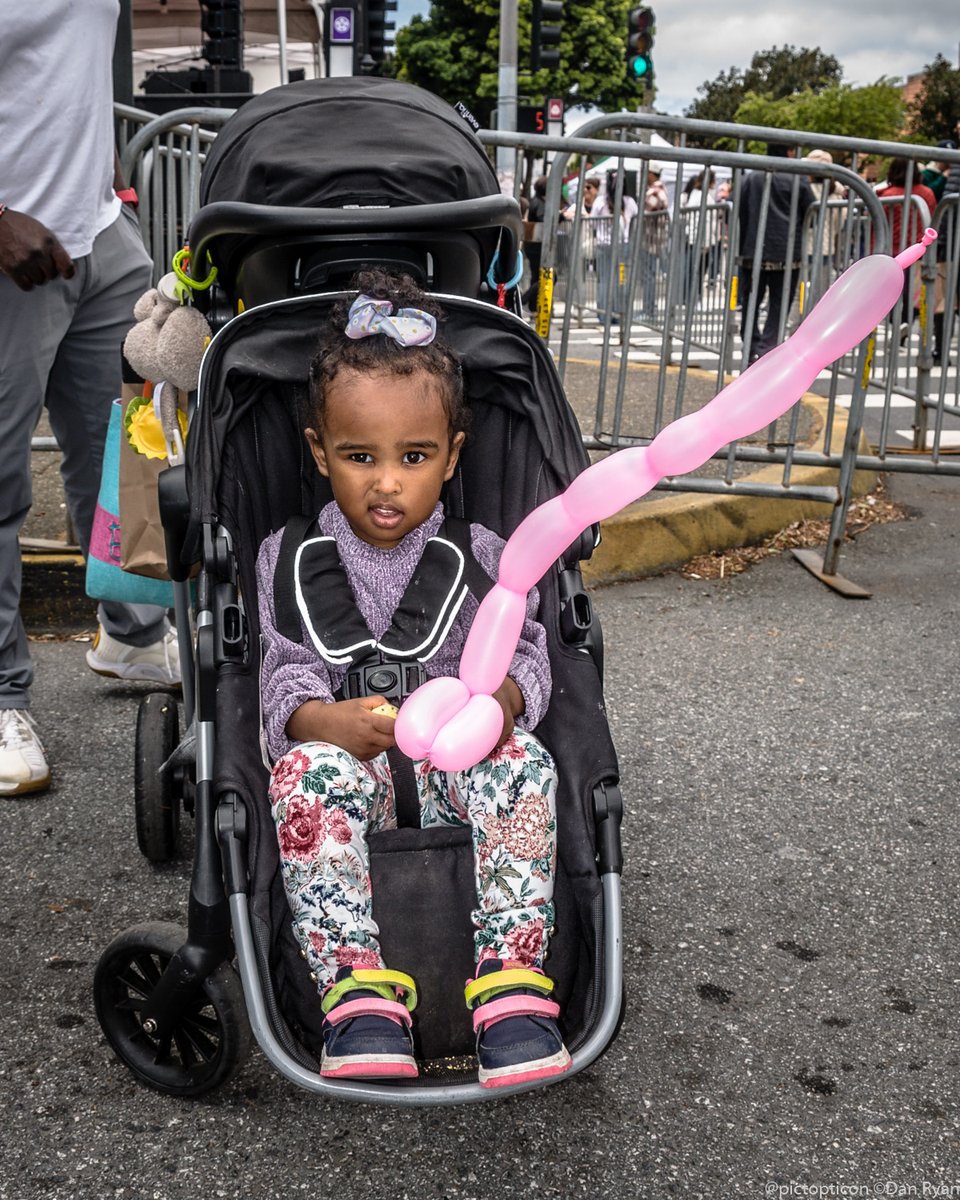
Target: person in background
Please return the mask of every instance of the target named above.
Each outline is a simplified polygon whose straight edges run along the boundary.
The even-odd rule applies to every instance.
[[[883,207],[891,229],[891,253],[895,255],[913,243],[919,240],[927,223],[913,202],[915,198],[923,201],[932,216],[937,202],[934,193],[919,181],[919,174],[909,158],[899,157],[891,160],[888,170],[886,184],[877,190],[879,199],[888,201]],[[920,282],[919,266],[914,265],[904,274],[903,297],[900,313],[899,339],[901,344],[906,341],[918,306]],[[887,318],[892,324],[897,318],[896,307]],[[904,207],[909,207],[909,215],[904,219]]]
[[[943,195],[960,194],[960,161],[951,161],[947,173],[947,180],[945,185]],[[952,140],[955,146],[960,146],[960,120],[956,125],[954,138],[944,140]],[[945,148],[943,141],[939,144]]]
[[[579,206],[582,218],[589,217],[592,206],[598,195],[600,183],[598,176],[588,175],[583,182],[583,194]],[[578,205],[575,198],[562,212],[563,219],[572,222],[576,219]]]
[[[605,189],[597,198],[591,208],[591,218],[595,218],[595,237],[597,268],[597,311],[602,325],[617,323],[622,315],[624,287],[628,246],[631,228],[639,210],[636,200],[624,190],[622,194],[618,220],[614,220],[613,208],[616,198],[617,172],[607,172]],[[607,311],[607,304],[611,302],[612,312]]]
[[[887,173],[886,183],[877,189],[877,197],[890,201],[916,197],[923,200],[932,216],[937,200],[932,190],[920,181],[920,173],[910,159],[902,156],[891,160]],[[909,219],[904,223],[904,203],[888,203],[884,207],[891,229],[892,253],[897,254],[922,236],[924,224],[921,214],[915,205],[909,203]],[[908,188],[908,174],[911,182]]]
[[[686,241],[685,249],[684,302],[691,307],[698,305],[702,292],[703,282],[712,258],[716,255],[720,240],[719,222],[716,208],[711,206],[711,190],[714,181],[713,172],[707,169],[688,181],[684,188],[682,203],[685,225],[684,232]],[[702,216],[702,234],[701,229],[701,207],[706,204]]]
[[[836,210],[829,209],[829,201],[842,199],[844,189],[838,181],[811,174],[809,181],[816,203],[824,205],[826,210],[822,215],[822,229],[819,252],[815,248],[816,232],[819,225],[820,213],[813,214],[813,228],[806,249],[814,298],[818,298],[831,282],[831,266],[833,258],[833,249],[836,239]],[[832,154],[825,149],[814,148],[805,157],[806,161],[833,164]]]
[[[533,190],[524,224],[524,251],[530,270],[530,284],[523,298],[525,306],[532,312],[536,314],[539,292],[539,274],[542,250],[543,223],[545,215],[546,176],[540,176],[534,181]]]
[[[655,315],[656,303],[656,289],[661,263],[661,257],[668,243],[669,231],[669,199],[661,177],[663,168],[660,163],[650,162],[647,171],[647,180],[644,197],[643,229],[640,260],[640,275],[642,315],[650,319]]]
[[[582,195],[576,195],[561,213],[562,220],[568,223],[566,232],[569,238],[573,238],[573,225],[579,212],[580,217],[579,234],[579,249],[574,270],[570,270],[570,256],[573,252],[573,246],[569,246],[566,266],[570,291],[569,302],[579,310],[584,304],[590,276],[596,273],[595,224],[590,218],[591,209],[599,191],[600,181],[596,175],[587,175],[583,180]]]
[[[920,172],[920,182],[932,191],[938,202],[944,194],[950,165],[946,160],[931,160]],[[938,149],[956,150],[957,144],[951,139],[943,139],[936,144]]]
[[[741,334],[750,363],[774,347],[781,338],[781,315],[789,312],[797,287],[802,256],[803,218],[815,198],[806,178],[782,171],[750,171],[743,180],[739,201],[740,242],[739,301],[742,310]],[[795,147],[771,141],[766,148],[770,159],[795,158]],[[759,241],[761,212],[769,178],[769,194],[763,240]],[[748,329],[749,303],[755,286],[756,292],[753,319]],[[765,296],[767,300],[767,312],[762,332],[760,328],[760,312]]]
[[[947,301],[948,273],[947,255],[949,220],[960,221],[957,208],[952,207],[958,201],[951,201],[951,207],[947,209],[947,218],[943,223],[937,245],[937,273],[935,289],[933,324],[934,341],[933,360],[935,365],[949,365],[949,358],[945,350],[945,343],[952,338],[956,323],[957,300],[960,293],[960,272],[949,305]],[[944,162],[938,166],[944,167],[942,174],[943,182],[937,200],[960,195],[960,161]],[[939,149],[956,150],[960,144],[960,121],[956,127],[956,137],[941,140],[938,144]],[[954,237],[956,237],[958,225],[954,225]],[[945,322],[948,311],[952,320]]]
[[[61,470],[68,506],[81,548],[86,554],[99,487],[102,454],[112,401],[121,394],[121,343],[133,320],[133,303],[150,286],[152,266],[141,239],[136,214],[116,173],[112,102],[112,51],[120,0],[36,0],[34,4],[10,6],[4,10],[0,75],[0,539],[0,795],[12,796],[46,789],[52,777],[29,705],[33,666],[20,611],[21,566],[18,536],[31,504],[31,438],[44,406],[63,454]],[[101,675],[173,685],[181,680],[176,638],[163,609],[104,602],[98,607],[99,630],[86,662]]]

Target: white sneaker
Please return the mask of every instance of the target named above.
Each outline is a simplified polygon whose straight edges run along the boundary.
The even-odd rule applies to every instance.
[[[43,790],[50,785],[50,771],[33,720],[28,711],[21,709],[2,709],[0,713],[0,795],[10,796]]]
[[[181,681],[179,651],[175,629],[171,627],[162,639],[145,646],[131,646],[114,639],[100,625],[91,649],[86,652],[86,662],[93,671],[101,675],[119,679],[155,682],[171,686],[179,685]]]

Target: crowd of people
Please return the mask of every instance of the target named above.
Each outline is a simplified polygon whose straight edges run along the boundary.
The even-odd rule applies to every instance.
[[[817,166],[834,162],[831,152],[815,147],[803,157],[814,169],[807,175],[776,169],[744,172],[736,193],[737,211],[733,211],[734,190],[730,173],[707,169],[675,177],[680,196],[672,197],[663,182],[664,164],[647,161],[645,185],[637,186],[638,174],[628,171],[620,182],[615,171],[585,172],[580,197],[577,175],[567,183],[573,197],[560,211],[559,272],[570,266],[567,296],[581,309],[591,301],[601,325],[616,325],[625,317],[631,261],[636,265],[633,317],[650,322],[679,305],[693,311],[704,303],[705,291],[725,282],[734,223],[736,227],[736,302],[740,311],[740,330],[749,362],[767,352],[785,336],[802,278],[814,296],[819,296],[850,260],[872,249],[849,221],[848,189]],[[960,193],[960,164],[941,159],[918,165],[908,158],[893,158],[880,180],[873,159],[859,169],[884,203],[895,253],[920,236],[920,217],[915,201],[922,199],[931,215],[943,197]],[[945,313],[950,307],[947,296],[947,238],[940,238],[933,321],[935,364],[943,362]],[[919,270],[913,270],[905,282],[902,323],[907,332],[918,308]],[[773,141],[766,146],[767,158],[795,159],[797,146]],[[538,178],[538,229],[542,231],[546,177]],[[575,257],[569,239],[579,209],[580,238]],[[960,137],[959,125],[956,139],[942,139],[937,149],[955,151]],[[540,233],[531,258],[540,266]],[[904,206],[910,207],[912,216],[904,223]]]

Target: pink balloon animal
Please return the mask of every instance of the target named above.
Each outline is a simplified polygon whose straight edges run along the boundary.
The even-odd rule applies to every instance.
[[[427,681],[403,704],[396,722],[396,739],[402,751],[413,759],[429,758],[438,769],[452,771],[468,769],[490,753],[502,732],[503,712],[493,696],[508,672],[523,625],[527,593],[585,527],[608,518],[652,489],[662,477],[681,475],[701,465],[726,444],[750,434],[773,422],[798,400],[825,367],[860,343],[892,308],[902,291],[904,272],[937,236],[928,228],[921,241],[895,257],[874,254],[853,264],[829,289],[791,338],[755,362],[702,409],[668,424],[648,446],[623,450],[589,467],[561,494],[532,511],[509,538],[501,557],[497,582],[481,603],[464,646],[458,678],[443,677]]]

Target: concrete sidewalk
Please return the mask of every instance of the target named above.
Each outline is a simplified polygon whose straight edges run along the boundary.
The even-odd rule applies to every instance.
[[[758,543],[795,521],[830,516],[831,506],[806,500],[694,493],[653,492],[602,524],[602,543],[583,570],[588,583],[599,584],[650,576],[708,552]],[[34,505],[23,531],[23,538],[47,544],[46,549],[25,551],[22,609],[29,628],[45,629],[92,624],[93,603],[85,596],[83,563],[76,551],[50,548],[64,541],[66,518],[56,453],[34,452]],[[658,369],[631,363],[624,398],[624,428],[653,431]],[[565,389],[582,428],[592,430],[597,399],[598,363],[569,361]],[[798,441],[804,448],[822,446],[826,401],[808,393],[800,412]],[[685,406],[702,407],[714,397],[713,378],[691,370],[686,381]],[[751,464],[736,464],[736,477],[778,484],[783,474],[780,467],[759,468]],[[793,468],[794,484],[833,485],[836,471],[814,468]],[[854,482],[857,493],[871,490],[877,479],[872,473],[860,472]],[[839,412],[834,419],[833,445],[843,445],[845,416]],[[690,474],[716,477],[720,468],[715,461]],[[787,419],[780,419],[775,437],[787,437]],[[668,378],[675,387],[677,372],[671,368]],[[607,390],[612,397],[613,374]],[[668,410],[673,396],[667,395]]]

